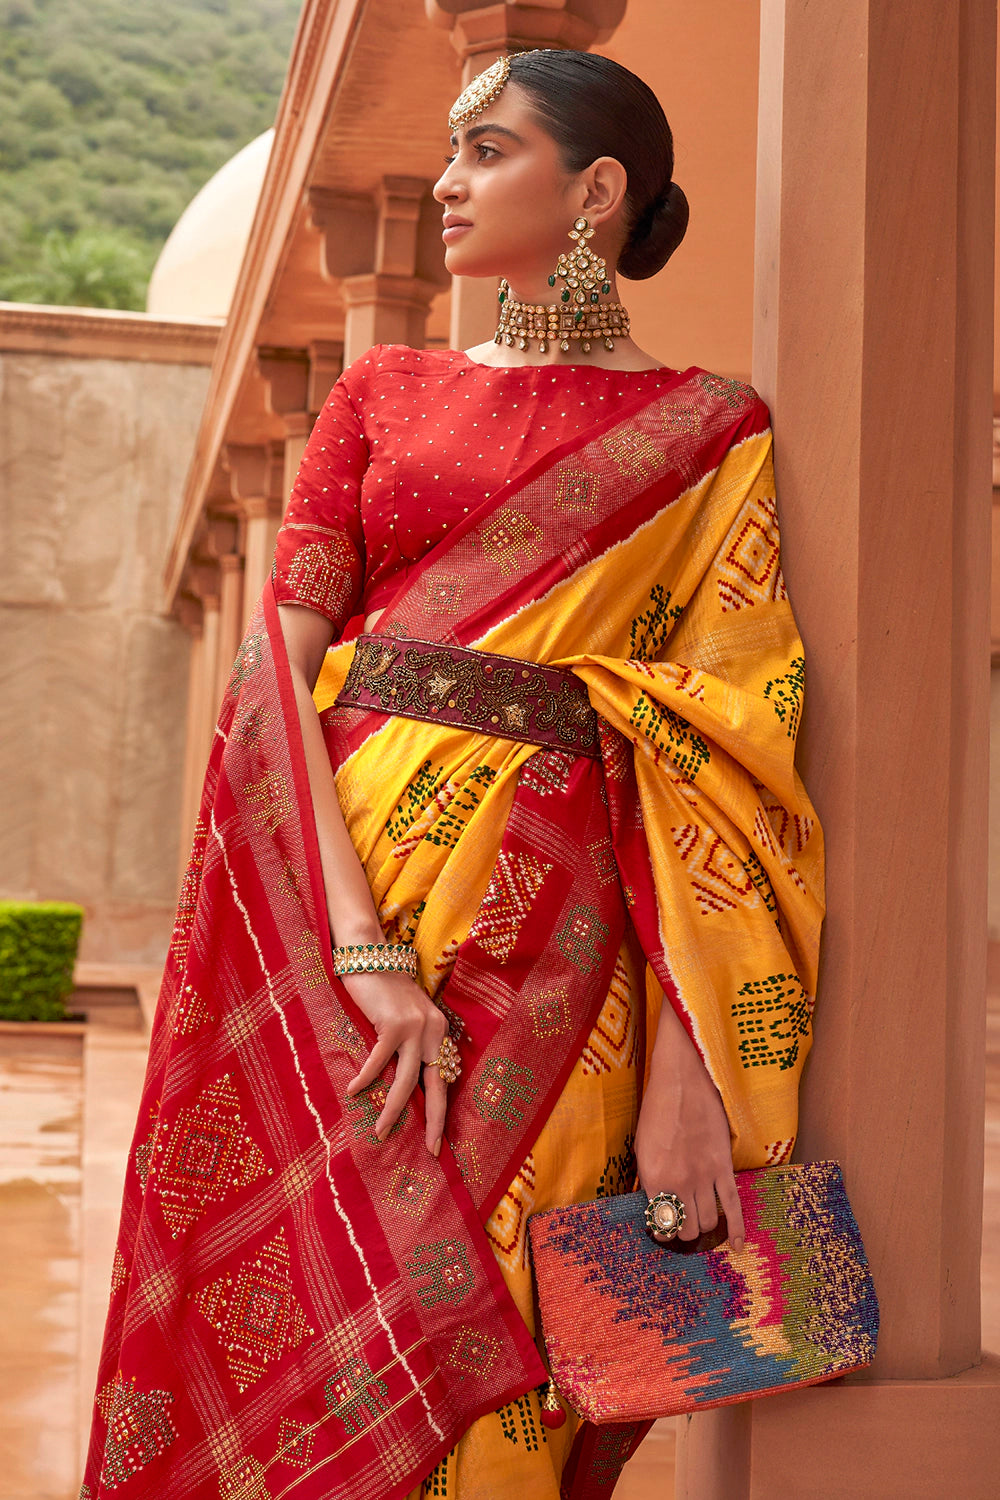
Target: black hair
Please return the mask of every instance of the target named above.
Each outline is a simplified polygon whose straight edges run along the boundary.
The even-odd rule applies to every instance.
[[[629,233],[618,258],[617,271],[630,280],[646,279],[659,271],[684,238],[690,211],[683,191],[672,180],[674,158],[672,133],[661,106],[653,91],[629,69],[597,53],[544,48],[510,55],[510,78],[529,94],[531,107],[556,143],[566,172],[580,172],[601,156],[612,156],[621,163],[627,174],[625,209]]]

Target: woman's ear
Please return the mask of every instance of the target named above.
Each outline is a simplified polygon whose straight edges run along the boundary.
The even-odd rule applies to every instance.
[[[616,158],[608,156],[596,159],[585,173],[587,196],[582,209],[595,227],[614,216],[620,209],[624,201],[627,188],[627,175],[623,166]]]

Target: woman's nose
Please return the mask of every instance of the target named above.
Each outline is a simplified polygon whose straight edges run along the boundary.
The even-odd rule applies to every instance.
[[[456,178],[452,174],[452,167],[450,163],[445,171],[433,186],[432,195],[436,201],[443,203],[447,201],[459,199],[464,196],[464,189]]]

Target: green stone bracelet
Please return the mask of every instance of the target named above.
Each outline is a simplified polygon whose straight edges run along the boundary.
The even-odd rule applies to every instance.
[[[416,951],[407,944],[372,943],[359,945],[333,946],[334,974],[340,976],[356,973],[385,972],[403,972],[413,979],[417,977]]]

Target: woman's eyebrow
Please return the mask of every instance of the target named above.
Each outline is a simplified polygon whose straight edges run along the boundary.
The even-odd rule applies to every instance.
[[[471,141],[484,134],[489,134],[507,137],[519,144],[525,144],[524,139],[511,129],[497,125],[492,125],[484,123],[470,127],[466,132],[466,140]],[[456,134],[451,134],[450,139],[451,146],[458,146],[458,140]]]

